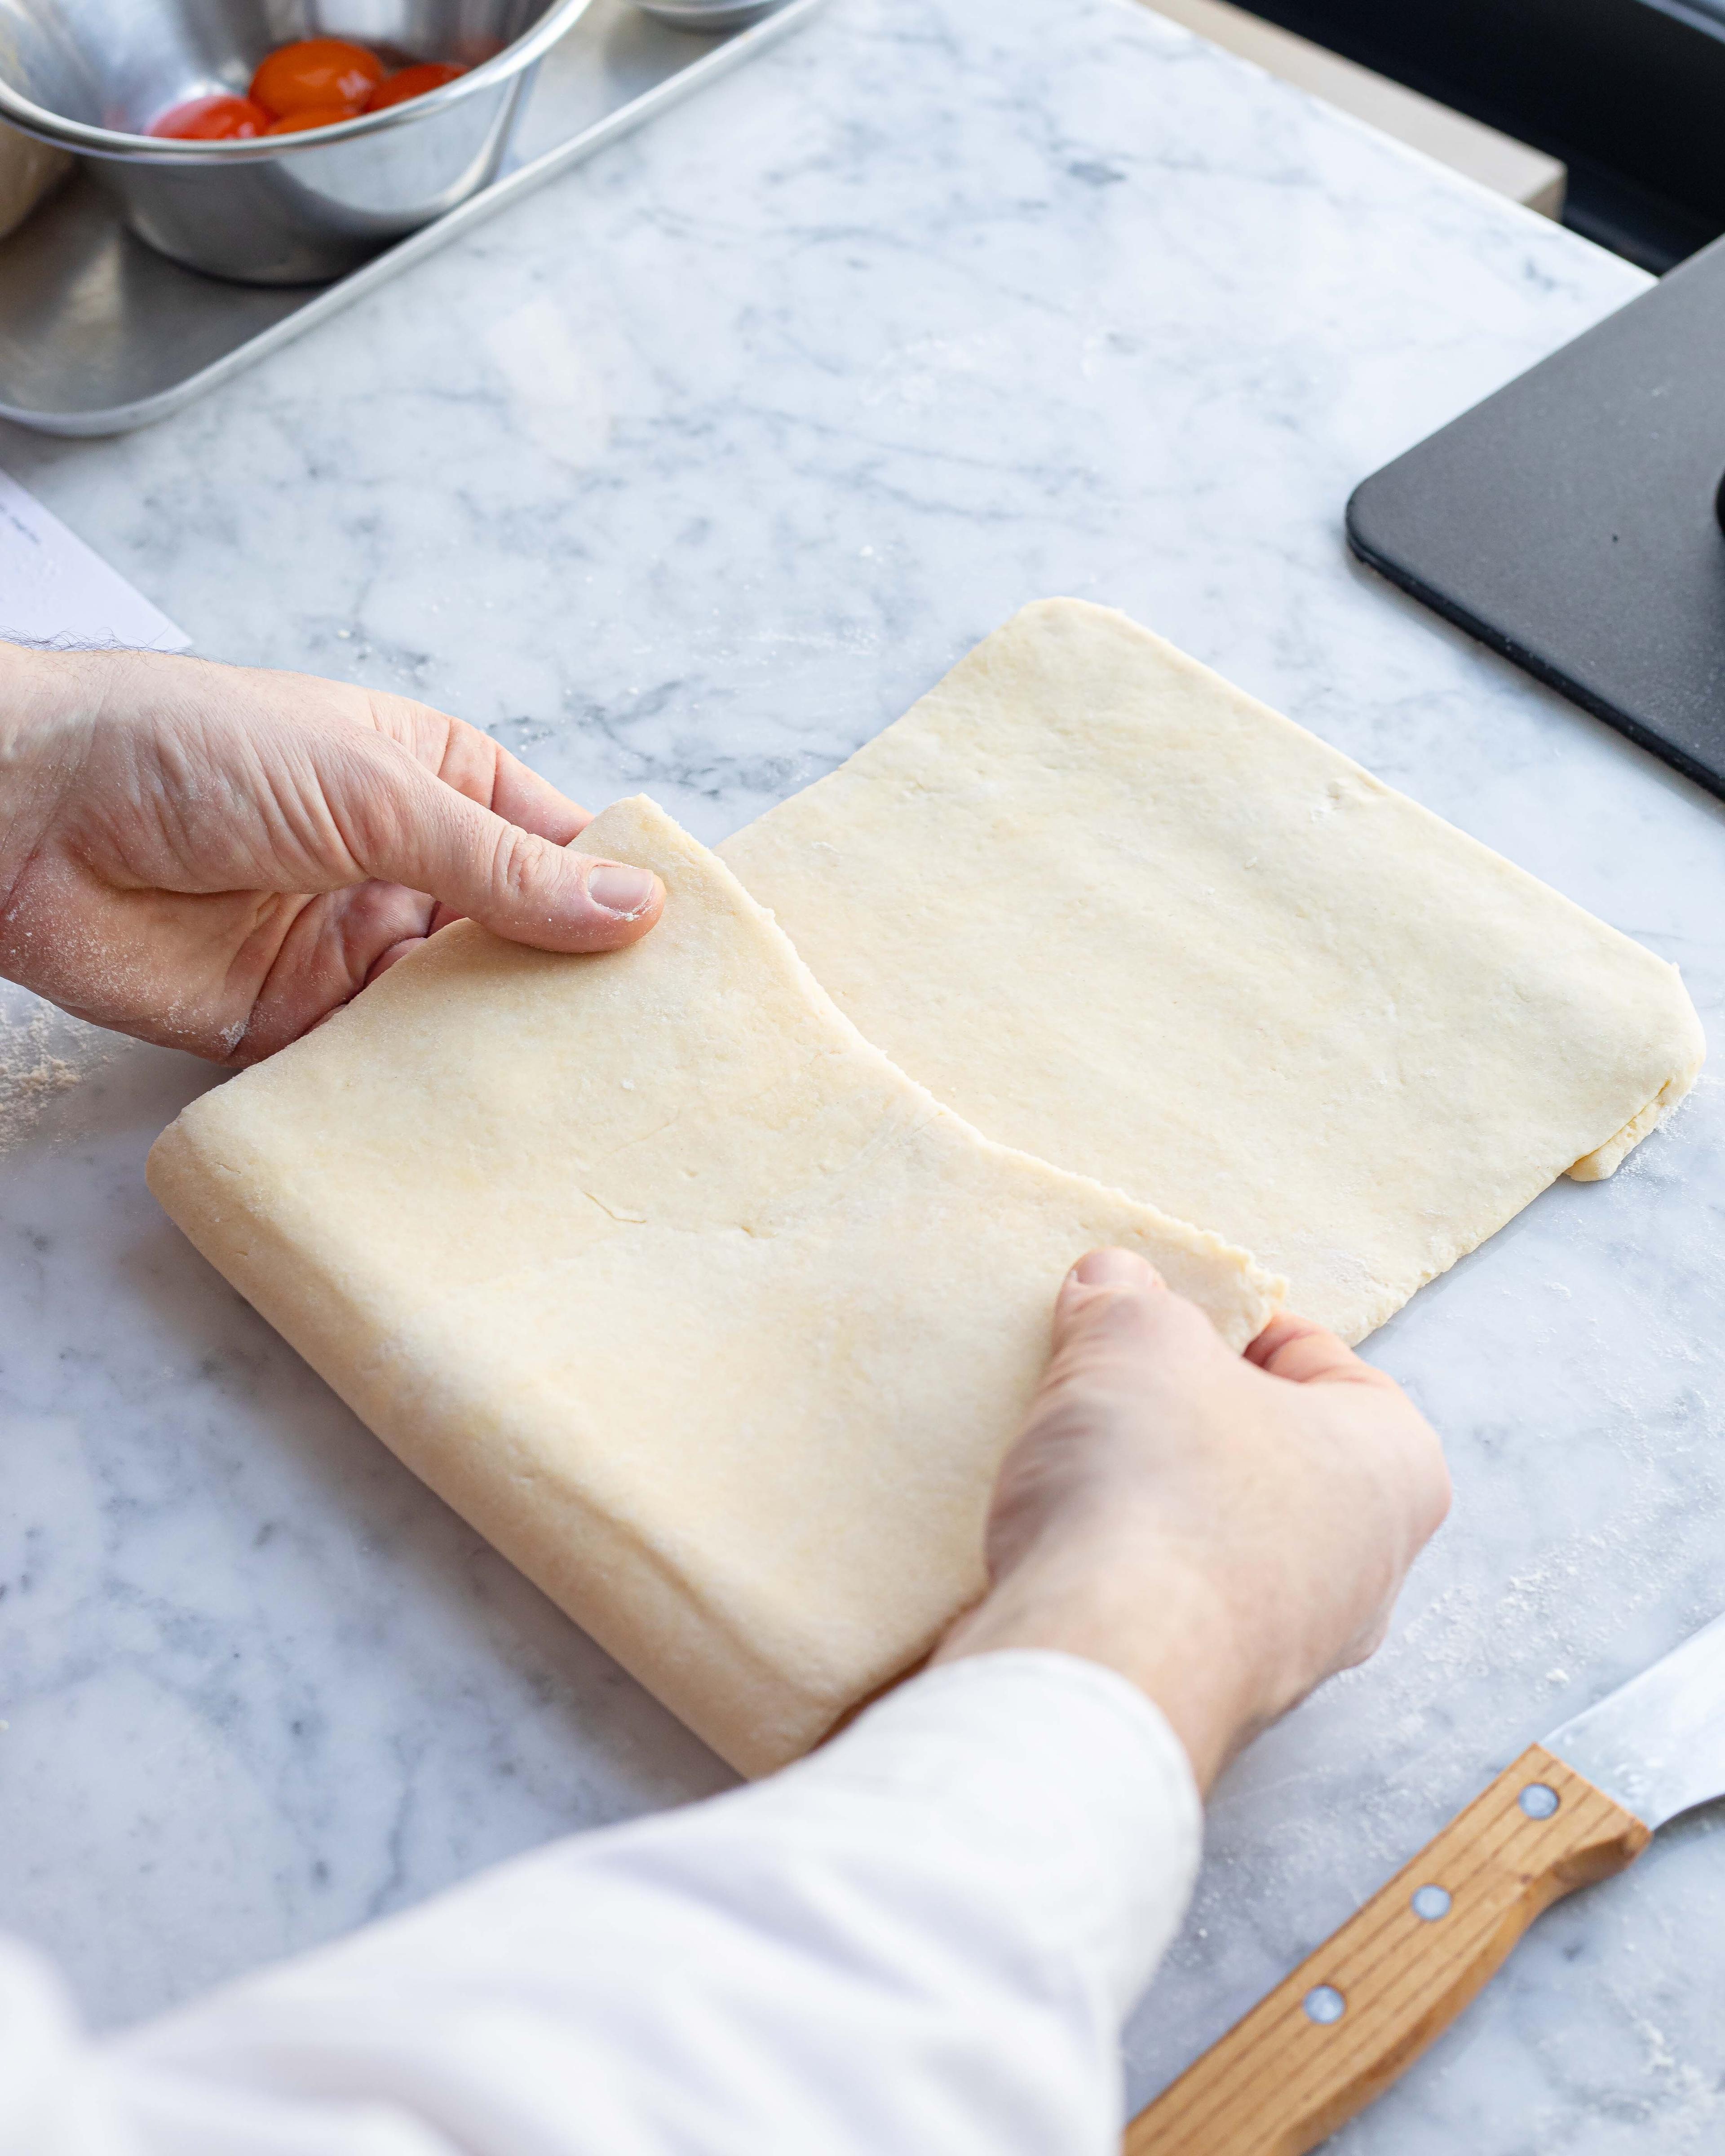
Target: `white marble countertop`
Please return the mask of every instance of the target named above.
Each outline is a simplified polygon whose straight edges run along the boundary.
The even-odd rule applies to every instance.
[[[1357,479],[1643,286],[1640,273],[1113,0],[838,0],[798,36],[208,400],[132,438],[70,444],[0,429],[0,459],[213,654],[411,689],[480,723],[593,803],[644,787],[711,839],[841,759],[1024,599],[1070,592],[1121,605],[1682,967],[1717,1039],[1725,986],[1725,857],[1720,807],[1350,563],[1340,520]],[[555,1833],[712,1790],[724,1770],[398,1467],[159,1216],[140,1176],[147,1142],[205,1079],[185,1058],[95,1037],[13,998],[0,1049],[0,1401],[3,1414],[0,1916],[59,1956],[94,2020],[109,2025],[391,1908]],[[1383,1654],[1264,1739],[1225,1782],[1191,1924],[1130,2032],[1133,2094],[1144,2098],[1356,1904],[1517,1749],[1725,1604],[1725,1099],[1716,1080],[1609,1185],[1558,1187],[1378,1335],[1370,1352],[1410,1385],[1449,1440],[1459,1496]],[[1637,1868],[1546,1917],[1486,1996],[1340,2146],[1398,2155],[1712,2149],[1725,2134],[1725,1864],[1706,1812],[1666,1832]]]

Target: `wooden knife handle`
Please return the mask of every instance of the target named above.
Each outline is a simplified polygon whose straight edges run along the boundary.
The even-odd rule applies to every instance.
[[[1133,2121],[1125,2134],[1124,2156],[1302,2156],[1378,2095],[1451,2021],[1497,1970],[1532,1921],[1559,1897],[1625,1868],[1651,1839],[1645,1825],[1538,1744],[1529,1748],[1383,1889]]]

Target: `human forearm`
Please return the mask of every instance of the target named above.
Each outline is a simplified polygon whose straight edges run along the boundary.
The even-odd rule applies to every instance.
[[[1157,1706],[1184,1748],[1199,1789],[1206,1793],[1228,1761],[1267,1719],[1249,1645],[1238,1637],[1232,1611],[1209,1580],[1148,1529],[1137,1537],[1126,1531],[1057,1545],[1007,1577],[983,1603],[954,1625],[938,1652],[939,1663],[1011,1651],[1053,1652],[1082,1658],[1117,1673]],[[1153,1607],[1146,1611],[1145,1576],[1156,1580]]]
[[[263,1975],[121,2040],[108,2051],[109,2083],[149,2156],[168,2156],[176,2126],[221,2105],[229,2156],[353,2156],[386,2128],[403,2148],[487,2156],[682,2156],[742,2147],[845,2156],[938,2149],[941,2156],[1112,2156],[1121,2123],[1118,2024],[1178,1923],[1197,1863],[1199,1807],[1182,1752],[1156,1713],[1109,1672],[1064,1657],[999,1656],[914,1680],[800,1767],[732,1797],[542,1851],[356,1939]]]

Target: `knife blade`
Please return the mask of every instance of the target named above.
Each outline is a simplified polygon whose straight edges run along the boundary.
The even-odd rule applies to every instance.
[[[1725,1792],[1725,1615],[1719,1616],[1646,1670],[1527,1750],[1377,1894],[1143,2111],[1127,2128],[1123,2156],[1303,2156],[1380,2093],[1449,2025],[1495,1972],[1536,1917],[1563,1895],[1625,1869],[1666,1820]]]

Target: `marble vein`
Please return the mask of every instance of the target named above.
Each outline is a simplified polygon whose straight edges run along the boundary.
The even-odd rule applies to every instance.
[[[1025,599],[1065,591],[1120,605],[1681,966],[1717,1041],[1725,993],[1725,857],[1719,807],[1350,564],[1340,536],[1345,496],[1361,475],[1644,287],[1640,274],[1116,0],[840,0],[798,38],[158,429],[105,444],[0,434],[0,459],[215,656],[317,670],[425,696],[478,721],[594,805],[643,786],[711,840],[846,756]],[[98,2022],[125,2020],[564,1830],[701,1794],[722,1770],[398,1469],[156,1214],[140,1178],[146,1144],[206,1078],[183,1060],[39,1019],[14,997],[0,1017],[77,1074],[67,1086],[0,1090],[0,1381],[8,1498],[0,1523],[1,1917],[59,1955]],[[1712,1078],[1611,1184],[1558,1187],[1376,1336],[1370,1352],[1409,1384],[1450,1440],[1459,1502],[1378,1661],[1327,1690],[1255,1749],[1224,1784],[1192,1921],[1129,2035],[1132,2092],[1147,2097],[1527,1742],[1725,1604],[1725,1081]],[[1635,1871],[1553,1913],[1464,2023],[1337,2146],[1362,2156],[1709,2150],[1725,2109],[1725,1883],[1706,1813],[1671,1830]]]

